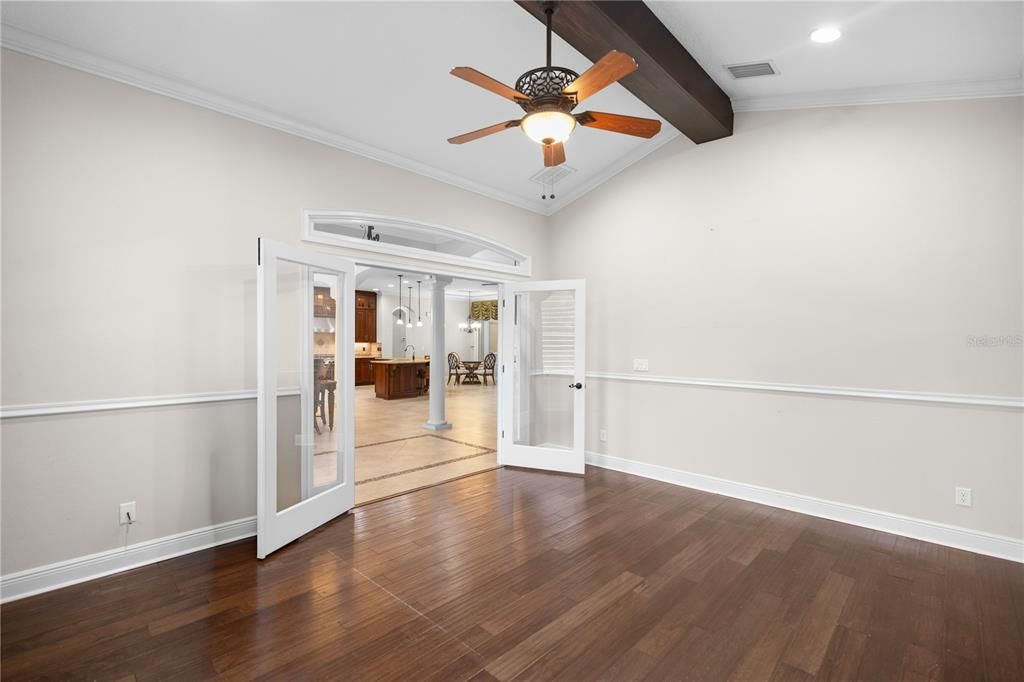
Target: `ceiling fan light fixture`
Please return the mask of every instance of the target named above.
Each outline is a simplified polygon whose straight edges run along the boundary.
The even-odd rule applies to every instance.
[[[562,111],[541,111],[529,114],[520,123],[521,128],[529,138],[540,144],[547,145],[564,142],[568,139],[577,124],[574,117]]]
[[[617,133],[649,138],[660,132],[660,120],[595,112],[584,112],[575,117],[570,113],[583,101],[636,71],[638,64],[630,55],[613,49],[609,51],[582,74],[552,64],[552,20],[557,6],[556,2],[543,2],[543,9],[546,26],[546,64],[521,74],[514,88],[470,67],[458,66],[449,71],[452,75],[515,103],[527,114],[523,119],[510,120],[449,138],[448,143],[459,145],[519,126],[531,140],[541,145],[545,167],[554,167],[566,163],[564,144],[578,124]]]

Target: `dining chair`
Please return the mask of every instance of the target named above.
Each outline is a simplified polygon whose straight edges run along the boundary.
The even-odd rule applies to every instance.
[[[461,362],[457,353],[455,352],[451,352],[447,355],[449,370],[448,380],[447,383],[450,384],[453,377],[454,377],[457,385],[461,384],[461,377],[466,373],[462,369]]]
[[[493,353],[487,353],[484,358],[482,369],[478,370],[477,374],[481,377],[485,386],[487,383],[487,378],[489,375],[496,385],[495,365],[496,367],[496,355]]]

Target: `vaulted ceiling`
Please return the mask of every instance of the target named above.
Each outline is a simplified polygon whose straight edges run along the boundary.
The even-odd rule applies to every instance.
[[[447,74],[452,65],[471,65],[510,85],[523,72],[544,63],[544,27],[514,2],[308,3],[88,3],[17,2],[2,4],[4,46],[192,101],[391,163],[542,213],[552,213],[678,135],[670,125],[650,141],[588,129],[576,130],[566,147],[572,173],[556,186],[556,200],[541,200],[542,188],[530,179],[543,168],[538,147],[516,130],[460,146],[447,145],[447,137],[518,116],[516,106]],[[1006,2],[818,3],[813,2],[649,2],[653,11],[731,98],[736,111],[1021,93],[1021,3]],[[645,117],[658,116],[619,84],[589,99],[586,108]],[[737,81],[724,69],[724,64],[771,59],[781,75]],[[582,73],[591,63],[556,36],[553,61]],[[844,38],[830,46],[811,43],[807,35],[823,23],[840,25]]]

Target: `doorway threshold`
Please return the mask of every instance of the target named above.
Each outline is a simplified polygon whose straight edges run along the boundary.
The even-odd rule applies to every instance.
[[[456,481],[503,468],[501,465],[494,465],[480,470],[469,472],[441,480],[424,484],[410,489],[399,491],[369,500],[359,501],[356,503],[354,508],[358,508],[396,498],[405,495]]]

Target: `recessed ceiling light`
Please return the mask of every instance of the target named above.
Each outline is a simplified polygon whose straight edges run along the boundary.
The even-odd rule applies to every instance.
[[[390,288],[394,288],[395,285],[391,283],[389,283],[388,286]]]
[[[816,30],[810,35],[811,40],[818,43],[829,43],[834,41],[841,37],[841,32],[838,28],[831,26],[827,27],[823,27]]]
[[[376,292],[380,292],[380,289],[378,288],[374,288],[373,291]]]

